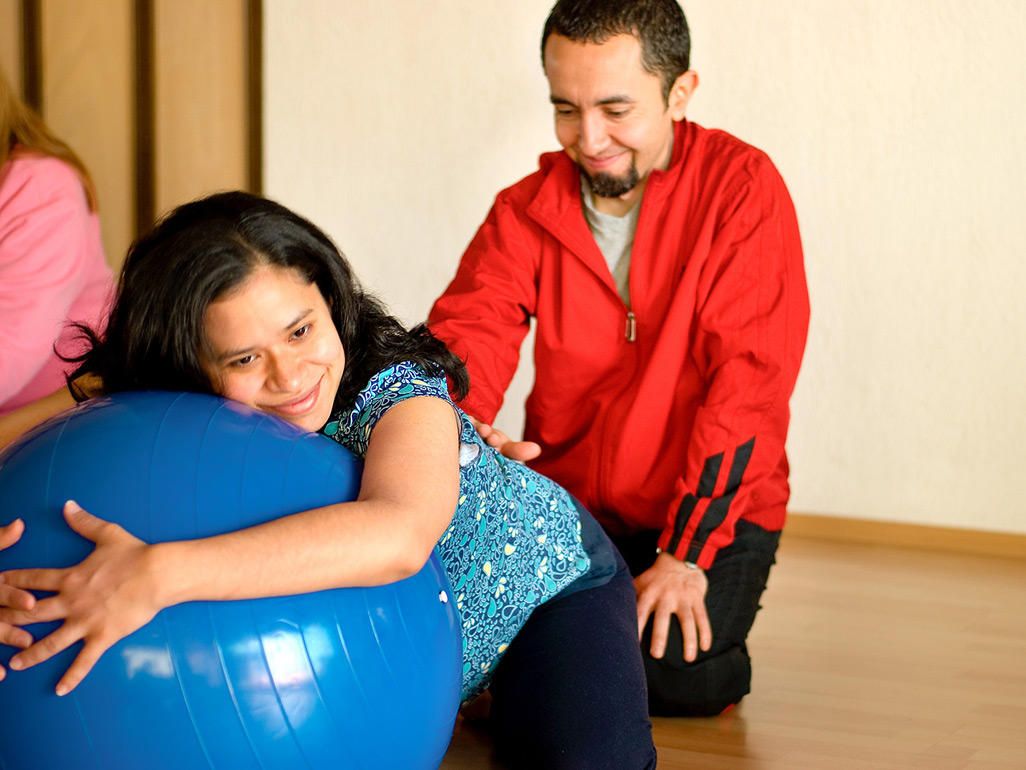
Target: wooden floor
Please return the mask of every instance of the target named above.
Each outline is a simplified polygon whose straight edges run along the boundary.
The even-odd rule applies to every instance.
[[[933,770],[1026,768],[1026,561],[791,538],[786,533],[749,643],[754,665],[753,693],[728,715],[704,720],[653,720],[660,768],[696,770],[730,768],[926,768]],[[460,724],[442,767],[450,770],[496,767],[486,733]]]

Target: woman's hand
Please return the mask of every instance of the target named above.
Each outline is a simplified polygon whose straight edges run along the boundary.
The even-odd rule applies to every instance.
[[[20,670],[41,663],[81,640],[85,645],[57,685],[56,694],[63,695],[74,689],[84,678],[107,649],[151,620],[162,607],[158,599],[158,582],[152,568],[151,547],[122,528],[91,515],[71,500],[64,507],[64,517],[73,530],[96,544],[94,551],[78,565],[65,569],[26,569],[12,570],[0,575],[8,586],[19,589],[54,592],[53,596],[39,600],[29,609],[0,609],[0,628],[6,623],[16,625],[63,620],[63,624],[50,634],[15,655],[10,662],[11,670]]]
[[[7,585],[0,573],[0,612],[6,609],[29,611],[35,606],[35,597],[29,592]],[[27,631],[0,619],[0,644],[7,645],[24,649],[30,646],[34,640]],[[24,532],[24,523],[19,519],[8,525],[0,527],[0,550],[10,547],[18,541]],[[0,665],[0,682],[7,676],[4,667]]]

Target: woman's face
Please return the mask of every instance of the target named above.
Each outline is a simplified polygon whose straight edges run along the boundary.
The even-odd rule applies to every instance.
[[[225,397],[277,416],[308,431],[317,431],[329,420],[344,368],[345,354],[327,304],[315,283],[310,283],[296,271],[272,266],[259,266],[239,287],[208,307],[204,318],[205,331],[211,354],[203,363],[216,391]]]

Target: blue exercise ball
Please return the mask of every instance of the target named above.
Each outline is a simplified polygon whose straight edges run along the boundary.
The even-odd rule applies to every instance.
[[[0,685],[0,768],[11,770],[49,768],[176,768],[437,768],[449,742],[459,702],[461,655],[459,625],[451,589],[436,555],[418,575],[381,587],[340,589],[272,599],[182,604],[162,611],[150,623],[108,650],[84,682],[63,699],[53,694],[56,683],[80,649],[80,644],[41,665],[9,675]],[[129,393],[95,400],[46,423],[0,454],[0,515],[5,522],[21,516],[28,526],[21,542],[0,554],[0,569],[70,566],[84,559],[93,545],[69,530],[60,514],[64,501],[72,498],[93,514],[116,522],[147,542],[188,539],[231,531],[284,515],[356,497],[362,464],[337,443],[223,399],[201,394]],[[58,624],[29,626],[36,640]],[[0,645],[0,660],[6,665],[15,650]]]

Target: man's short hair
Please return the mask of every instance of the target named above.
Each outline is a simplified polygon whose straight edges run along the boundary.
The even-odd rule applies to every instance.
[[[599,44],[619,34],[633,34],[640,42],[643,66],[646,71],[661,78],[664,98],[668,99],[673,84],[680,75],[689,69],[690,37],[685,15],[676,0],[557,0],[546,21],[541,42],[543,66],[545,55],[545,45],[550,35],[557,34],[573,41]]]

